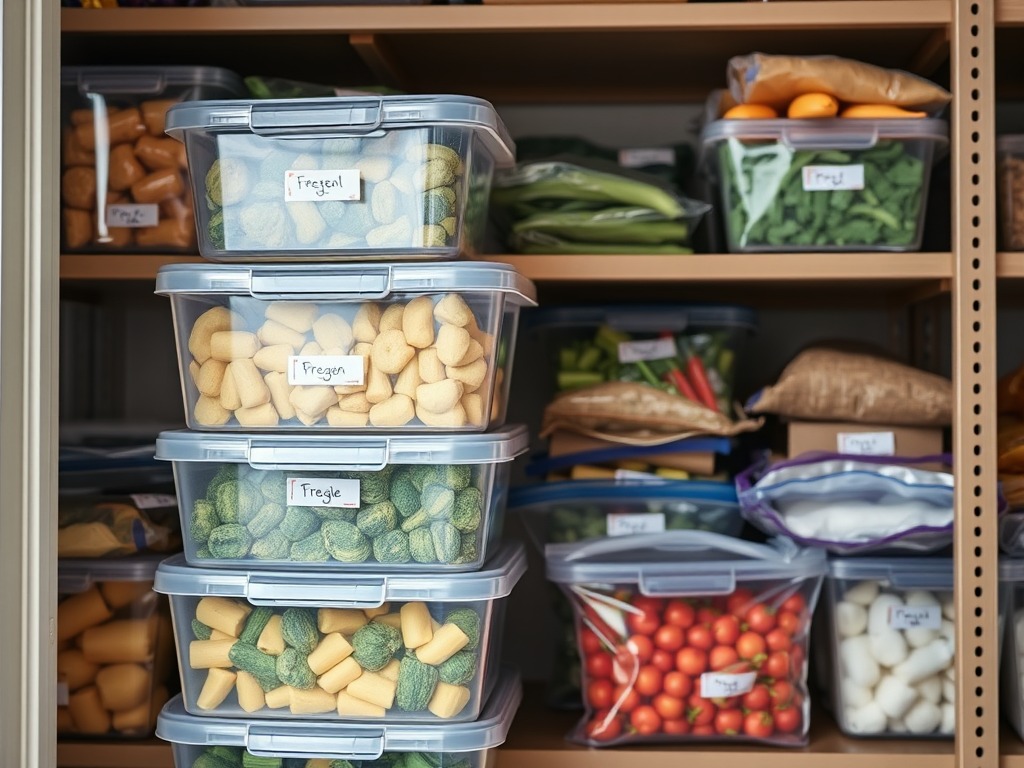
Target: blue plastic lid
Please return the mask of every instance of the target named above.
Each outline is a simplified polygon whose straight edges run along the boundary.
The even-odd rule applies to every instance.
[[[873,581],[883,581],[898,589],[937,589],[952,590],[954,585],[954,561],[950,558],[918,557],[899,557],[877,558],[830,558],[827,578],[834,579]],[[999,580],[1005,582],[1024,580],[1024,561],[1000,557],[998,573]]]
[[[692,304],[652,304],[648,305],[604,305],[546,308],[530,313],[526,321],[531,331],[556,328],[595,327],[606,324],[617,330],[629,332],[649,332],[698,330],[711,330],[719,328],[741,328],[750,333],[756,332],[758,325],[757,313],[749,308],[732,305]]]
[[[575,480],[551,482],[513,488],[509,493],[508,508],[523,508],[537,505],[569,501],[583,503],[594,500],[605,501],[633,500],[643,502],[684,501],[712,501],[736,504],[738,500],[734,484],[709,481],[680,480],[647,481],[603,480]]]

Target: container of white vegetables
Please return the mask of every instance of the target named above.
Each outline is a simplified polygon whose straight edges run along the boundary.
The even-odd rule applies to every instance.
[[[831,560],[825,590],[832,656],[827,671],[834,714],[841,730],[848,735],[893,738],[952,738],[955,731],[956,678],[955,673],[956,616],[953,595],[953,560],[945,558],[862,558]],[[1006,581],[1009,572],[1003,567],[999,579]]]

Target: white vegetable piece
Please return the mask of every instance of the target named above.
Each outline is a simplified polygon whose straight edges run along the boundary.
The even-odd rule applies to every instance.
[[[900,734],[909,732],[902,719],[896,718],[889,718],[887,724],[887,731],[891,733],[896,733]]]
[[[953,681],[943,678],[942,681],[942,697],[945,702],[951,704],[955,704],[956,698],[956,687]]]
[[[939,634],[936,630],[920,628],[906,629],[904,634],[907,644],[912,648],[918,648],[926,646],[934,640]]]
[[[859,734],[875,734],[884,732],[888,724],[885,713],[876,702],[871,702],[863,707],[849,709],[846,714],[847,726],[852,733]]]
[[[904,605],[903,601],[896,595],[886,593],[878,595],[868,610],[868,634],[880,634],[890,630],[889,619],[890,611],[894,608],[900,607]]]
[[[886,715],[890,718],[900,718],[904,716],[918,698],[918,691],[893,675],[887,675],[881,681],[875,691],[875,701]]]
[[[940,602],[933,593],[925,590],[911,590],[906,593],[904,597],[905,604],[909,606],[939,606]]]
[[[836,605],[836,624],[840,637],[851,637],[863,634],[866,630],[868,617],[867,612],[864,607],[852,602],[843,601]]]
[[[955,667],[951,664],[944,672],[944,677],[950,681],[955,683]]]
[[[938,675],[924,679],[915,686],[918,693],[922,698],[936,705],[942,701],[943,695],[943,681],[941,677]]]
[[[950,599],[943,602],[942,609],[943,617],[948,620],[955,621],[956,616],[955,605],[952,599]]]
[[[955,734],[956,713],[955,706],[951,703],[944,703],[941,708],[941,714],[940,731],[945,734]]]
[[[873,688],[878,682],[881,676],[879,667],[871,653],[869,640],[867,636],[862,635],[843,640],[840,645],[840,657],[845,675],[859,685],[868,688]]]
[[[873,701],[873,695],[871,689],[860,685],[849,678],[844,678],[841,685],[841,689],[844,701],[847,707],[854,708],[860,708]]]
[[[886,629],[885,631],[869,634],[869,645],[872,656],[882,667],[893,667],[904,661],[908,655],[907,644],[902,633],[892,629]]]
[[[953,655],[944,638],[939,638],[923,648],[915,649],[906,660],[893,669],[893,674],[911,685],[943,671],[953,661]]]
[[[866,608],[871,605],[879,593],[879,584],[875,581],[866,581],[858,584],[847,591],[843,597],[843,601],[847,602],[851,602]]]
[[[939,633],[942,639],[948,647],[951,656],[955,656],[956,640],[956,630],[955,626],[951,621],[943,620]]]
[[[942,712],[939,707],[925,700],[919,700],[905,715],[904,722],[909,732],[915,734],[926,734],[935,731],[940,725],[942,721]]]

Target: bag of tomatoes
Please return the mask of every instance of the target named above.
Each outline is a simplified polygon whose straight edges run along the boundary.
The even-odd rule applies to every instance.
[[[547,577],[561,587],[574,606],[580,655],[584,662],[582,685],[586,714],[569,738],[592,747],[650,741],[737,740],[798,747],[807,744],[810,705],[806,680],[810,620],[828,564],[823,550],[801,548],[782,538],[762,545],[699,530],[667,532],[546,546]]]

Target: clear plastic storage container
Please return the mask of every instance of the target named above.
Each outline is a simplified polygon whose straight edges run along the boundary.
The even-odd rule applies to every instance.
[[[551,545],[546,548],[547,577],[561,587],[575,608],[580,654],[585,659],[583,685],[586,714],[570,738],[586,745],[607,746],[632,742],[738,740],[793,747],[808,743],[810,705],[806,681],[809,625],[827,563],[823,550],[802,549],[784,539],[765,546],[703,531],[674,531]]]
[[[1012,558],[1000,559],[1000,576],[1005,585],[1007,611],[1006,616],[1005,639],[1007,646],[1007,655],[1002,658],[1000,691],[1003,711],[1008,721],[1020,737],[1024,740],[1024,559]]]
[[[848,735],[878,738],[953,738],[955,727],[955,638],[954,567],[951,558],[846,558],[830,560],[824,614],[831,642],[821,644],[818,666],[829,685],[834,716],[841,730]],[[1009,567],[1002,561],[999,576],[1001,582],[1024,577],[1024,569]],[[1001,588],[999,621],[1001,625],[1006,590]]]
[[[180,697],[176,697],[164,709],[157,724],[157,736],[173,743],[175,763],[179,768],[218,768],[222,763],[208,763],[199,759],[204,755],[225,760],[231,766],[249,765],[245,755],[277,761],[278,768],[328,768],[332,760],[337,765],[389,765],[400,762],[410,768],[483,768],[494,761],[487,753],[504,742],[522,698],[518,673],[503,667],[494,690],[477,721],[445,726],[370,725],[303,722],[272,724],[254,720],[219,718],[197,718],[187,713]]]
[[[167,133],[185,143],[193,179],[201,253],[212,260],[263,260],[448,259],[480,251],[485,230],[493,169],[515,164],[515,146],[493,107],[487,101],[461,96],[402,96],[208,102],[180,106],[168,112]]]
[[[933,158],[948,145],[946,121],[938,119],[832,119],[716,120],[706,125],[701,136],[707,170],[720,187],[722,214],[730,252],[914,251],[920,249]]]
[[[481,432],[504,423],[520,307],[535,305],[535,286],[506,264],[468,263],[448,264],[227,266],[223,265],[173,265],[159,270],[156,293],[171,296],[188,427],[203,430],[304,429]]]
[[[166,598],[152,590],[154,577],[162,555],[146,555],[108,560],[60,560],[58,566],[58,602],[56,628],[57,652],[57,734],[70,737],[145,738],[152,734],[158,712],[168,698],[168,683],[174,662],[173,635]]]
[[[511,541],[502,546],[479,572],[463,574],[305,574],[276,571],[208,569],[186,566],[183,555],[161,563],[154,588],[170,595],[185,707],[190,714],[282,719],[292,718],[422,723],[476,720],[498,677],[505,599],[527,567],[523,544]]]
[[[642,381],[691,397],[724,413],[732,413],[732,392],[737,360],[749,336],[757,330],[757,316],[753,310],[732,305],[636,305],[550,308],[531,313],[529,330],[543,334],[559,392],[613,380]]]
[[[240,98],[247,92],[239,76],[226,70],[207,67],[132,67],[64,67],[61,72],[62,139],[62,252],[121,252],[152,253],[195,252],[197,247],[191,185],[188,178],[186,155],[180,145],[164,136],[164,115],[173,103],[198,99]]]
[[[997,183],[999,203],[998,211],[1000,227],[1000,249],[1007,251],[1024,251],[1024,135],[1004,135],[997,137],[997,160],[998,168]]]
[[[157,441],[157,457],[173,462],[182,512],[186,560],[195,566],[236,566],[241,561],[259,561],[259,566],[321,570],[469,571],[479,569],[501,537],[512,459],[528,449],[528,432],[522,425],[499,432],[477,435],[380,437],[212,435],[187,431],[162,433]]]

